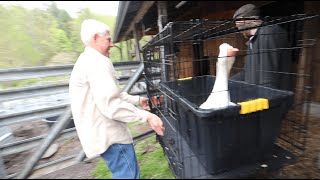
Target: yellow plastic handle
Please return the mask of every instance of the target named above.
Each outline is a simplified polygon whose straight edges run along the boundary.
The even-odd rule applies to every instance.
[[[258,99],[237,103],[239,104],[241,108],[240,110],[240,114],[246,114],[259,111],[266,109],[269,109],[269,100],[264,98],[258,98]]]
[[[179,80],[188,80],[193,78],[191,77],[187,77],[178,79]]]

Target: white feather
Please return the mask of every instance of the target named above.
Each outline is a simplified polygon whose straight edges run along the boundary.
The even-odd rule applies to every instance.
[[[201,105],[200,106],[201,109],[206,109],[221,108],[226,107],[230,105],[234,105],[235,104],[230,101],[230,95],[228,89],[228,79],[230,72],[231,69],[235,60],[234,56],[230,57],[226,57],[228,56],[228,49],[233,47],[226,43],[224,43],[219,46],[219,54],[218,59],[216,65],[216,79],[211,93],[205,102]]]

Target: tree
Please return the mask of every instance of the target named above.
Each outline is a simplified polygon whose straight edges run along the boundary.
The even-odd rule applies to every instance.
[[[58,22],[59,25],[58,28],[64,30],[68,38],[70,38],[70,31],[69,26],[70,22],[72,19],[68,13],[64,10],[62,10],[58,8],[56,3],[54,2],[50,2],[52,3],[48,5],[47,10],[50,14],[54,16]]]
[[[86,19],[95,19],[104,23],[108,25],[112,31],[115,23],[116,18],[112,16],[100,16],[93,13],[87,8],[83,9],[77,14],[79,14],[78,17],[71,22],[70,32],[71,30],[71,36],[70,38],[73,46],[73,50],[77,52],[79,55],[82,51],[83,53],[84,47],[83,42],[82,42],[80,37],[81,23]],[[115,48],[114,48],[110,50],[111,57],[110,58],[115,61],[119,61],[120,60],[119,56],[119,51]]]
[[[81,24],[84,19],[93,18],[106,23],[111,29],[113,33],[116,19],[114,16],[100,16],[93,13],[88,9],[80,10],[78,18],[71,18],[67,12],[58,8],[55,3],[51,3],[46,10],[37,9],[31,10],[26,9],[20,6],[8,6],[4,7],[0,5],[0,21],[1,25],[0,32],[3,36],[0,40],[0,68],[7,68],[46,65],[54,57],[61,57],[60,55],[74,59],[85,49],[80,37],[80,32]],[[116,48],[112,48],[110,53],[112,61],[120,61],[120,51]],[[118,42],[116,45],[121,46]],[[126,52],[125,49],[121,52]],[[122,55],[126,56],[126,53]]]

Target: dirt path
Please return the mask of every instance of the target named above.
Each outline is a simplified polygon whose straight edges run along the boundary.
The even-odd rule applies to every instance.
[[[99,160],[99,158],[95,158],[89,162],[82,162],[77,164],[48,174],[37,178],[35,179],[97,179],[92,174]]]
[[[306,147],[305,154],[304,156],[300,157],[297,163],[286,166],[281,170],[278,178],[285,178],[294,179],[298,178],[307,179],[319,179],[320,177],[320,116],[318,115],[319,116],[314,116],[309,119],[309,127]]]

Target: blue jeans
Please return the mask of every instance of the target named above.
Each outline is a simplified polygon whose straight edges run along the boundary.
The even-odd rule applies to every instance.
[[[112,144],[102,155],[101,153],[101,157],[105,160],[108,167],[112,174],[112,178],[117,179],[140,179],[140,171],[139,166],[137,161],[133,144]]]

